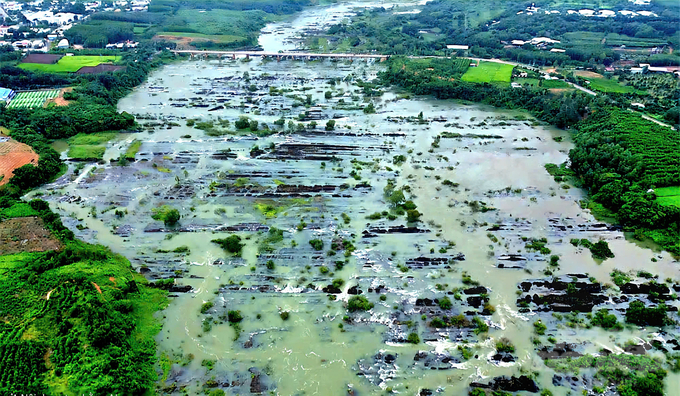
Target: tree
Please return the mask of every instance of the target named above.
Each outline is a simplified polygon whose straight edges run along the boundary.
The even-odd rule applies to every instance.
[[[240,254],[242,249],[245,245],[241,243],[241,237],[237,235],[232,235],[228,237],[221,239],[215,239],[210,241],[217,244],[225,250],[233,254]]]
[[[326,91],[325,94],[325,99],[328,100],[332,98],[332,92],[330,91]]]
[[[252,120],[251,122],[250,120],[249,126],[250,130],[254,132],[258,130],[258,121],[254,120]]]
[[[394,190],[387,196],[387,200],[390,207],[395,208],[404,203],[406,199],[404,194],[402,190],[398,189],[399,190]]]
[[[328,120],[326,124],[325,130],[326,129],[328,131],[334,130],[335,128],[335,120]]]
[[[249,127],[250,125],[250,121],[247,117],[241,116],[235,123],[235,127],[238,129],[245,129]]]
[[[639,300],[637,300],[630,303],[626,313],[626,322],[642,326],[664,326],[669,321],[666,315],[667,309],[666,305],[662,303],[653,308],[647,308],[643,302]]]
[[[371,101],[365,108],[364,106],[363,112],[366,114],[372,114],[376,112],[374,105]]]

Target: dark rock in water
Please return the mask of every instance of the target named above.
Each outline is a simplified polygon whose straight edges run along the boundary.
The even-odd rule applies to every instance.
[[[233,159],[237,158],[237,153],[226,150],[220,150],[211,155],[212,159],[221,160]]]
[[[363,293],[358,287],[357,285],[356,285],[349,288],[347,293],[350,295],[359,295]]]
[[[405,233],[428,233],[431,231],[427,229],[421,229],[417,227],[409,227],[402,225],[397,226],[391,226],[387,228],[374,227],[370,227],[369,230],[364,230],[362,234],[382,234]]]
[[[563,342],[554,345],[553,347],[545,346],[538,351],[538,355],[543,359],[555,359],[571,357],[574,358],[582,356],[582,354],[574,350],[575,346],[574,344],[568,344]]]
[[[370,382],[375,385],[379,384],[384,380],[391,379],[395,377],[397,370],[395,363],[398,355],[394,354],[387,354],[379,352],[370,359],[360,359],[357,363],[355,368],[358,376],[363,376]]]
[[[578,377],[574,376],[565,376],[554,374],[552,379],[552,383],[554,386],[558,386],[570,388],[576,390],[586,385],[586,381],[582,380]]]
[[[419,396],[429,396],[433,395],[433,392],[429,389],[421,389],[419,393]]]
[[[418,366],[422,365],[424,369],[439,370],[444,370],[452,368],[452,364],[461,362],[458,359],[454,358],[449,355],[445,354],[439,354],[432,352],[424,351],[420,351],[415,354],[414,359],[414,364]]]
[[[509,378],[504,376],[494,378],[489,384],[473,383],[470,384],[471,387],[475,387],[512,392],[526,391],[536,393],[540,390],[533,379],[523,375],[519,377],[513,376]]]
[[[546,280],[540,281],[526,281],[520,283],[520,287],[526,294],[517,299],[518,306],[521,306],[522,300],[526,303],[533,303],[538,306],[537,311],[542,312],[552,311],[559,312],[591,312],[594,307],[609,301],[609,297],[602,294],[602,286],[598,283],[591,283],[586,281]],[[570,274],[562,279],[569,279],[573,277],[580,278],[588,276],[578,274]],[[532,290],[536,290],[533,295],[528,292]],[[573,288],[573,290],[568,290],[568,287]]]
[[[328,192],[332,192],[336,190],[337,186],[331,185],[316,185],[312,186],[296,185],[290,185],[284,184],[282,185],[278,185],[276,189],[276,193],[285,193],[289,194],[294,193],[311,193]]]
[[[132,231],[132,226],[128,225],[124,225],[117,227],[114,232],[114,234],[123,237],[128,237],[131,235]]]
[[[627,294],[649,294],[653,292],[662,295],[670,293],[670,289],[666,285],[654,283],[637,284],[635,283],[626,283],[620,287],[621,292]]]
[[[509,353],[505,352],[501,352],[496,354],[492,356],[491,360],[498,362],[505,362],[507,363],[516,361],[513,355]]]
[[[507,255],[502,255],[498,257],[498,260],[511,261],[527,261],[527,258],[524,257],[518,254],[509,254]]]
[[[329,285],[325,287],[321,290],[325,293],[334,294],[340,294],[341,292],[341,290],[333,285]]]
[[[479,286],[470,288],[464,290],[464,294],[468,294],[469,295],[471,294],[476,295],[481,294],[485,294],[489,291],[483,286]]]
[[[175,293],[179,292],[184,293],[188,292],[192,290],[192,286],[188,285],[172,285],[168,290],[169,292],[173,292]]]
[[[268,386],[265,384],[266,380],[266,375],[262,374],[258,369],[253,367],[248,370],[251,374],[250,393],[259,394],[263,393],[268,390]]]
[[[471,296],[467,298],[467,304],[473,307],[478,308],[483,305],[486,301],[487,297],[477,296]]]
[[[626,346],[624,349],[625,352],[628,353],[635,355],[642,355],[646,354],[646,351],[652,349],[652,345],[648,343],[644,343],[639,345]]]
[[[426,298],[422,299],[416,299],[416,301],[415,305],[418,306],[434,306],[435,304],[434,300]]]

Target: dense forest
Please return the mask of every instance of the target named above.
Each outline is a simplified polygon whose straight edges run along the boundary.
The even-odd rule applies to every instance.
[[[574,134],[575,148],[570,151],[571,168],[579,175],[585,187],[589,188],[594,200],[613,212],[622,224],[636,229],[638,236],[642,234],[650,237],[666,249],[676,255],[680,255],[680,208],[672,205],[662,205],[656,202],[655,188],[680,186],[680,135],[671,129],[643,119],[639,115],[620,109],[612,108],[594,109],[589,117],[575,126],[578,132]]]
[[[16,216],[38,216],[62,246],[59,250],[42,253],[23,253],[0,256],[0,282],[3,286],[0,290],[0,354],[0,393],[7,394],[84,394],[142,394],[154,387],[156,376],[154,365],[156,351],[154,337],[161,325],[153,323],[153,313],[166,305],[166,291],[148,287],[144,277],[135,273],[128,260],[101,246],[88,244],[75,240],[72,232],[63,226],[58,215],[52,212],[45,201],[37,200],[26,203],[5,196],[0,199],[0,217]]]
[[[592,96],[579,92],[556,94],[542,88],[513,88],[490,84],[476,84],[449,77],[460,77],[460,69],[456,60],[427,62],[395,57],[388,61],[388,70],[379,76],[384,83],[403,87],[414,93],[432,95],[441,99],[460,99],[486,103],[497,107],[525,109],[541,120],[562,128],[573,128],[576,148],[570,152],[571,166],[585,187],[589,188],[594,200],[612,212],[622,224],[636,231],[636,237],[649,237],[673,254],[680,255],[680,208],[656,203],[654,192],[646,192],[651,188],[680,185],[680,136],[670,128],[658,125],[624,109],[630,104],[622,97]]]

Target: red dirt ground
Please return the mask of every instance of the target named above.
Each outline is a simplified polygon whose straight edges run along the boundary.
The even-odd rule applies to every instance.
[[[27,145],[11,139],[6,142],[0,142],[0,186],[7,183],[13,175],[13,170],[29,163],[37,164],[39,156]],[[1,133],[0,137],[5,137]]]

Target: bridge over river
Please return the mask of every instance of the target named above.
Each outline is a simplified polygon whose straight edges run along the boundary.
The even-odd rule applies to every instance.
[[[251,57],[276,58],[277,60],[288,59],[316,59],[320,58],[343,59],[377,59],[384,62],[390,55],[374,54],[335,53],[320,53],[298,52],[277,52],[255,51],[231,51],[187,50],[172,50],[177,54],[188,54],[192,56],[204,56],[229,57],[234,59],[239,58],[244,58],[248,59]]]

